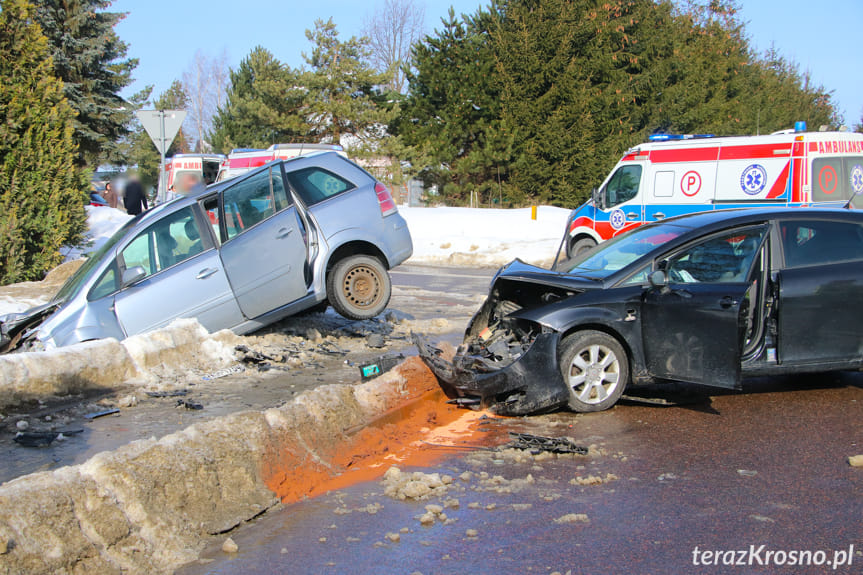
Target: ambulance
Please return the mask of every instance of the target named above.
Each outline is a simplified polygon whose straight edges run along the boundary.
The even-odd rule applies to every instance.
[[[853,199],[855,207],[863,208],[863,134],[846,132],[806,132],[805,122],[798,122],[793,129],[762,136],[718,137],[707,135],[651,136],[650,141],[628,150],[589,201],[572,212],[567,224],[566,253],[569,258],[619,234],[643,224],[674,216],[709,210],[745,207],[781,206],[798,207],[814,205],[843,206]]]
[[[165,161],[165,170],[167,174],[167,183],[166,190],[159,190],[158,204],[173,196],[174,183],[179,180],[180,176],[185,173],[191,173],[195,176],[196,180],[208,185],[214,182],[226,157],[221,154],[176,154]]]
[[[291,143],[282,144],[275,144],[266,149],[245,148],[232,150],[218,172],[217,181],[228,179],[242,174],[276,159],[286,159],[321,151],[333,151],[346,158],[348,157],[341,145],[325,144]]]

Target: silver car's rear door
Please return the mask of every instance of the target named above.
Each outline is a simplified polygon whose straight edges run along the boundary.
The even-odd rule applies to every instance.
[[[222,261],[239,305],[246,317],[254,318],[303,297],[308,291],[304,271],[307,264],[307,249],[303,226],[295,206],[286,192],[279,164],[275,164],[248,177],[223,190],[221,197],[222,230],[225,236],[221,251]]]

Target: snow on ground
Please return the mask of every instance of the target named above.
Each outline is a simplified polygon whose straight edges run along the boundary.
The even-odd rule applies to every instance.
[[[88,230],[85,236],[85,241],[82,246],[63,248],[66,262],[79,258],[88,253],[98,250],[114,233],[118,229],[133,217],[123,210],[107,207],[86,206]]]
[[[538,206],[536,220],[531,220],[531,209],[496,209],[445,207],[427,208],[400,207],[399,211],[407,222],[413,239],[414,251],[408,263],[440,264],[460,266],[499,266],[518,258],[537,265],[549,265],[556,255],[570,210],[548,206]]]
[[[26,298],[16,298],[9,296],[0,296],[0,317],[12,313],[18,313],[47,302],[50,298],[46,297]]]

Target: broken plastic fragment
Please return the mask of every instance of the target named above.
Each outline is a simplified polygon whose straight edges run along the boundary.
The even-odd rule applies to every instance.
[[[89,420],[95,419],[101,417],[121,412],[118,408],[110,409],[98,412],[87,414],[84,417]]]
[[[557,454],[572,453],[583,455],[587,455],[590,450],[586,447],[580,446],[576,444],[568,438],[558,437],[560,438],[546,437],[522,433],[510,432],[510,436],[516,438],[504,446],[504,448],[511,448],[531,451],[531,453],[538,453],[544,451]]]

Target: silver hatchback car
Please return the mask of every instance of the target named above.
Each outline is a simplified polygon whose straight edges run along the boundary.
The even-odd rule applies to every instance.
[[[250,332],[294,313],[329,302],[339,314],[351,319],[370,319],[385,310],[392,289],[388,270],[409,258],[413,251],[410,233],[388,189],[360,167],[332,151],[270,163],[236,179],[228,180],[159,206],[130,221],[83,264],[48,304],[4,318],[0,335],[0,352],[22,347],[41,349],[70,345],[77,342],[110,337],[119,339],[161,327],[178,318],[194,317],[210,331],[228,328],[239,334]]]

